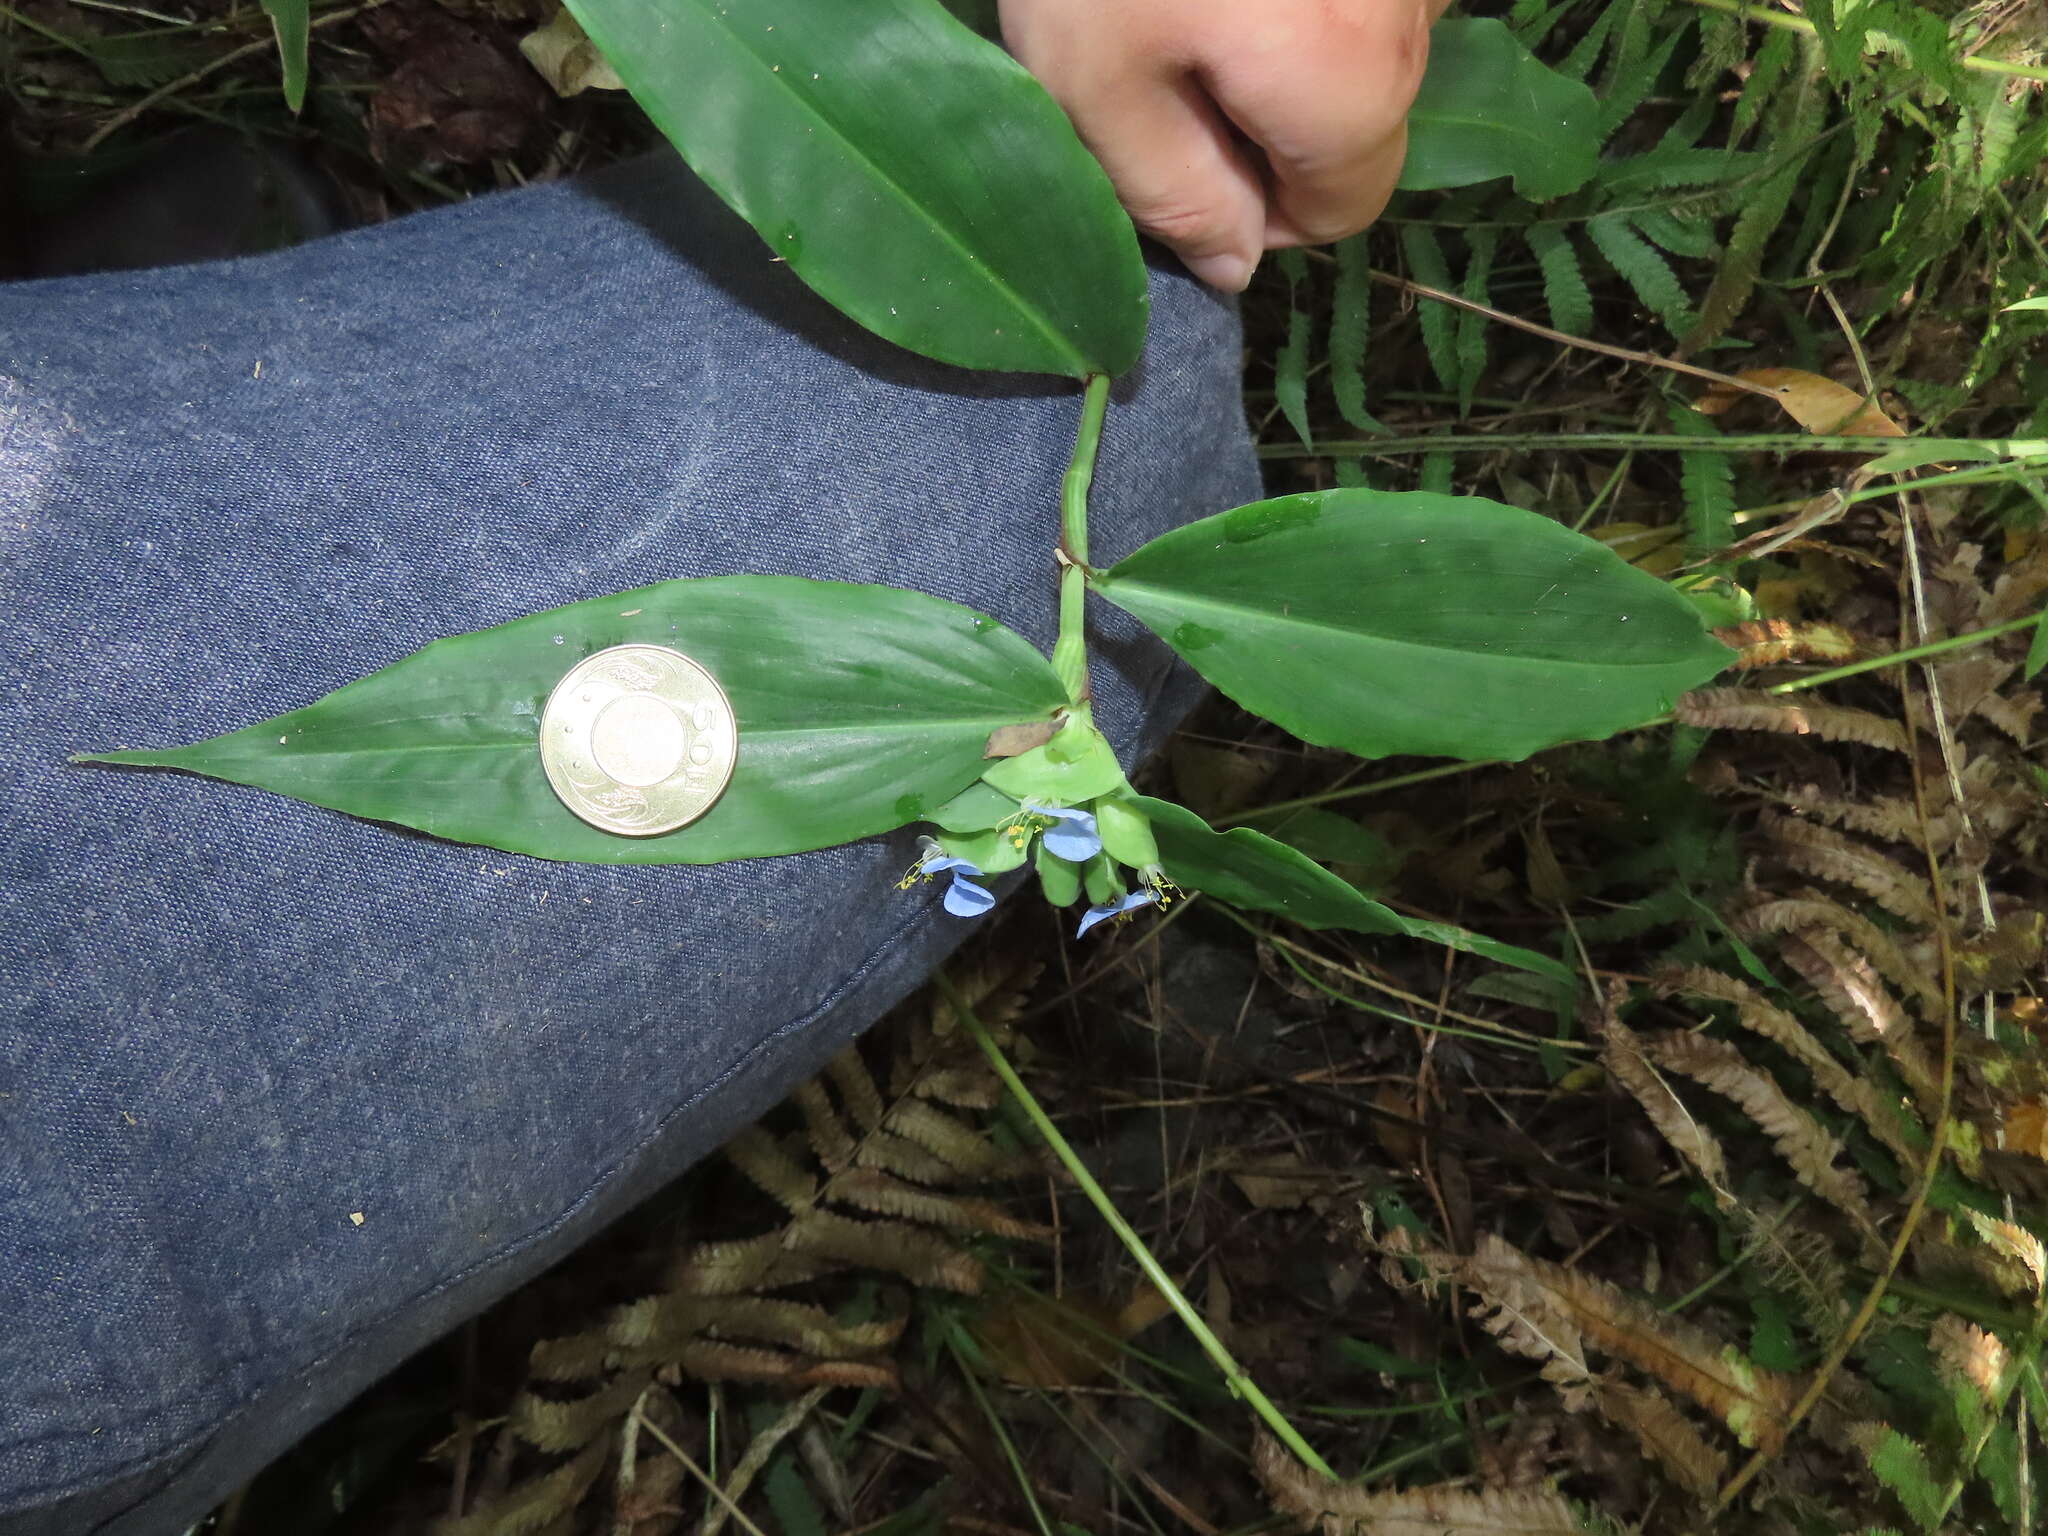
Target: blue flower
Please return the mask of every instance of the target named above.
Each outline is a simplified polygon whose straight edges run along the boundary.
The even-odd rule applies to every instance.
[[[899,885],[904,889],[917,879],[928,880],[948,871],[953,876],[942,900],[945,910],[955,916],[970,917],[981,915],[991,909],[995,903],[994,895],[977,882],[984,872],[970,861],[946,855],[942,847],[932,838],[920,838],[922,853],[918,863]]]
[[[1095,816],[1085,811],[1026,802],[1023,808],[1032,815],[1048,819],[1054,824],[1044,832],[1041,842],[1047,851],[1072,863],[1083,863],[1101,851],[1102,847]]]
[[[1077,930],[1077,938],[1085,935],[1092,928],[1101,923],[1125,917],[1141,908],[1162,904],[1160,888],[1148,886],[1117,899],[1089,908],[1082,918]]]

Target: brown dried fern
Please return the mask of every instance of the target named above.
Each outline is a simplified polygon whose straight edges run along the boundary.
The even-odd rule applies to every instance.
[[[1325,1536],[1530,1536],[1581,1536],[1586,1529],[1559,1493],[1538,1490],[1466,1489],[1449,1484],[1405,1490],[1371,1490],[1326,1478],[1299,1463],[1275,1439],[1262,1432],[1255,1437],[1253,1464],[1275,1510],[1304,1529],[1319,1530]]]
[[[892,1351],[908,1318],[907,1306],[879,1318],[845,1318],[792,1289],[851,1272],[929,1289],[976,1295],[984,1282],[983,1262],[959,1242],[963,1233],[1029,1240],[1047,1231],[970,1188],[1037,1165],[1002,1151],[964,1114],[995,1102],[999,1087],[976,1046],[935,1030],[927,1018],[913,1028],[884,1093],[858,1048],[846,1050],[786,1101],[801,1128],[783,1134],[757,1123],[724,1148],[727,1163],[787,1213],[781,1225],[748,1238],[687,1244],[669,1260],[661,1292],[611,1309],[588,1328],[534,1345],[527,1386],[514,1401],[504,1429],[532,1458],[571,1458],[558,1466],[543,1459],[485,1508],[439,1525],[436,1536],[527,1536],[567,1519],[590,1494],[622,1427],[651,1384],[680,1377],[809,1388],[894,1386]],[[1001,1018],[1034,975],[1015,966],[969,974],[967,990]]]
[[[1841,1146],[1818,1121],[1792,1101],[1771,1076],[1750,1064],[1732,1043],[1680,1030],[1651,1037],[1646,1043],[1649,1054],[1661,1067],[1686,1075],[1737,1105],[1768,1137],[1802,1184],[1816,1192],[1854,1222],[1872,1255],[1882,1254],[1882,1243],[1863,1181],[1852,1171],[1835,1163]]]
[[[1741,688],[1710,688],[1693,691],[1680,699],[1673,712],[1683,724],[1704,728],[1776,732],[1781,734],[1812,735],[1828,741],[1854,742],[1886,751],[1904,753],[1907,749],[1905,732],[1897,722],[1869,712],[1807,700],[1798,700]]]

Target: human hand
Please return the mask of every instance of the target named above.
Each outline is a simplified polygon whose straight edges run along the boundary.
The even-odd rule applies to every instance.
[[[1242,291],[1264,249],[1336,240],[1363,228],[1381,213],[1400,173],[1406,146],[1405,120],[1426,63],[1429,27],[1448,0],[999,0],[1004,41],[1061,104],[1108,174],[1139,228],[1171,246],[1197,275],[1224,291]]]

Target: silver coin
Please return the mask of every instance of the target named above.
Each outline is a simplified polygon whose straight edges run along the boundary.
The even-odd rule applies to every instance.
[[[551,786],[567,808],[585,822],[617,835],[647,837],[673,831],[703,816],[729,784],[737,754],[737,725],[730,703],[712,675],[689,657],[668,647],[628,643],[593,654],[566,673],[553,690],[543,713],[540,732],[541,759]]]

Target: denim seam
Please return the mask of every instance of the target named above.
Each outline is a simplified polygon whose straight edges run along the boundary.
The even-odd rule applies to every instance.
[[[600,1173],[574,1200],[544,1225],[509,1243],[334,1339],[321,1354],[300,1367],[252,1389],[252,1398],[321,1368],[352,1343],[398,1315],[548,1237],[575,1216],[634,1157],[664,1134],[671,1123],[743,1071],[770,1046],[817,1020],[863,980],[940,904],[935,897],[910,916],[808,1011],[765,1035],[729,1068],[663,1116],[656,1126]],[[153,1466],[211,1438],[234,1413],[230,1413],[168,1448],[94,1471],[86,1479],[6,1489],[9,1498],[19,1499],[84,1490]],[[87,1430],[60,1431],[30,1439],[0,1442],[0,1452],[93,1438],[110,1430],[127,1433],[172,1410],[189,1398],[161,1405],[136,1418]],[[208,1378],[201,1388],[210,1388],[258,1356],[243,1356]]]

